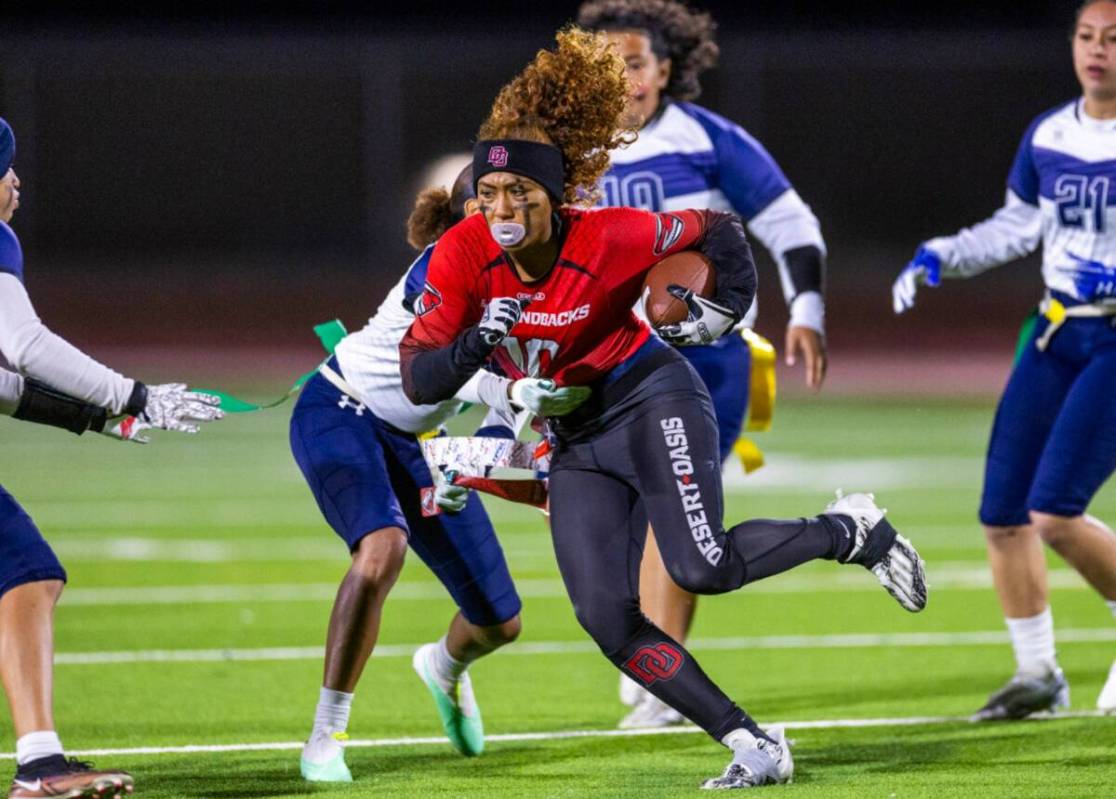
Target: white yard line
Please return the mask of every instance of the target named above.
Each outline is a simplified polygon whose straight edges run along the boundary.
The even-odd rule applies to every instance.
[[[337,589],[336,583],[268,583],[254,584],[235,583],[213,585],[69,588],[62,595],[61,604],[70,607],[82,606],[304,602],[333,602]],[[782,576],[750,585],[744,590],[749,594],[767,594],[837,592],[876,592],[880,590],[877,581],[862,569],[835,569],[829,572]],[[928,574],[934,591],[954,589],[983,589],[991,586],[991,576],[986,566],[960,563],[943,563],[938,566],[930,565]],[[432,581],[410,581],[397,584],[391,594],[391,601],[448,600],[448,594],[439,583]],[[560,579],[519,579],[515,583],[521,596],[531,598],[563,598],[567,595]],[[1049,571],[1049,586],[1060,589],[1084,589],[1088,587],[1076,572],[1067,568]]]
[[[69,755],[87,757],[109,757],[139,755],[180,754],[302,750],[304,741],[273,742],[155,747],[111,748],[68,751]],[[513,742],[687,734],[703,732],[699,727],[687,725],[667,728],[626,730],[582,730],[497,734],[486,735],[486,742]],[[834,719],[776,722],[767,726],[782,725],[789,730],[886,727],[893,726],[921,726],[963,723],[970,721],[966,716],[914,716],[890,718]],[[437,745],[446,745],[448,740],[442,737],[402,737],[394,738],[348,740],[345,748],[391,747]],[[1058,714],[1041,719],[1047,721],[1064,719],[1097,717],[1103,715],[1098,711],[1076,711]],[[0,753],[0,759],[7,760],[16,758],[14,753]]]
[[[946,647],[1000,645],[1010,642],[1006,631],[991,631],[906,633],[868,633],[702,638],[692,639],[688,645],[695,650],[744,650],[900,647]],[[56,653],[56,665],[88,665],[155,662],[162,663],[194,663],[207,662],[316,660],[322,658],[323,648],[315,647],[277,647],[222,649],[137,650]],[[516,643],[501,649],[501,655],[535,655],[597,653],[599,649],[590,640],[578,641],[547,641]],[[1103,643],[1116,641],[1116,628],[1096,628],[1060,629],[1057,636],[1060,643]],[[375,658],[409,658],[421,644],[386,644],[376,647]]]

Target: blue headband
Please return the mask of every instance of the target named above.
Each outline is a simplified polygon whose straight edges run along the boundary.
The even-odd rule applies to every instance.
[[[10,126],[4,119],[0,118],[0,177],[6,174],[14,161],[15,157],[16,146],[14,134]]]

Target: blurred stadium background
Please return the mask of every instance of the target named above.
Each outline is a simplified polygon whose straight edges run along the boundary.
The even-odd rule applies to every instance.
[[[447,153],[466,150],[497,89],[576,12],[577,2],[555,2],[529,12],[514,2],[481,3],[453,11],[422,1],[383,12],[340,3],[192,5],[186,8],[98,5],[97,9],[8,2],[0,38],[0,110],[18,132],[23,201],[16,224],[26,249],[30,290],[44,318],[65,336],[124,367],[156,347],[178,350],[204,374],[222,364],[285,375],[300,349],[312,353],[309,324],[337,315],[352,327],[369,315],[410,257],[402,225],[426,168]],[[766,144],[821,220],[830,251],[829,316],[833,390],[889,389],[888,374],[903,362],[957,366],[920,381],[907,369],[904,389],[990,392],[998,388],[1015,327],[1042,287],[1034,262],[1005,267],[975,283],[924,293],[914,314],[896,321],[889,308],[889,283],[920,240],[984,218],[1001,203],[1007,170],[1022,132],[1032,116],[1076,92],[1065,35],[1073,3],[882,5],[788,3],[766,9],[716,1],[704,4],[720,22],[721,65],[704,80],[703,103],[739,122]],[[774,268],[763,258],[760,329],[778,342],[786,318]],[[864,383],[864,352],[885,380]],[[137,364],[152,380],[165,376],[156,364]]]
[[[825,5],[791,2],[763,8],[707,1],[720,23],[721,66],[706,78],[702,103],[744,125],[768,147],[821,220],[829,249],[830,382],[820,397],[803,396],[801,374],[783,372],[774,431],[759,437],[770,465],[746,480],[735,465],[728,480],[728,516],[781,516],[821,508],[833,487],[874,488],[929,560],[933,597],[922,617],[902,615],[865,576],[823,564],[702,605],[694,651],[763,720],[965,716],[1010,672],[1011,659],[975,520],[983,447],[1020,322],[1042,289],[1034,259],[920,295],[917,309],[897,320],[890,309],[890,283],[920,240],[984,218],[1001,204],[1006,174],[1022,131],[1035,114],[1076,93],[1065,36],[1074,3]],[[496,90],[576,12],[577,3],[476,3],[451,9],[419,0],[388,12],[343,3],[53,6],[5,2],[0,33],[0,112],[18,132],[22,202],[15,225],[24,243],[30,292],[46,324],[113,365],[153,381],[180,376],[271,397],[321,357],[309,327],[332,316],[358,328],[411,259],[402,227],[422,175],[444,155],[466,149]],[[313,708],[326,615],[345,556],[322,522],[286,450],[286,409],[226,420],[195,441],[163,437],[143,450],[26,426],[0,425],[0,481],[26,504],[70,568],[71,585],[58,612],[59,729],[74,749],[296,741],[280,752],[101,756],[139,773],[144,796],[302,796],[296,752]],[[855,730],[796,729],[800,796],[1099,796],[1112,789],[1112,724],[1089,719],[988,728],[952,722]],[[336,795],[667,795],[721,769],[721,753],[699,735],[495,743],[487,757],[466,763],[429,744],[356,750],[350,760],[363,784]],[[489,730],[513,734],[615,727],[615,675],[574,623],[537,513],[489,502],[525,600],[522,657],[496,656],[475,667]],[[433,736],[438,727],[407,661],[411,646],[438,636],[451,606],[413,558],[387,610],[381,648],[354,707],[353,737]],[[1053,602],[1076,709],[1090,709],[1111,659],[1116,634],[1102,603],[1052,557]],[[786,315],[772,264],[761,256],[760,330],[780,346]],[[1112,523],[1116,497],[1110,485],[1093,510]],[[6,716],[0,715],[0,753],[14,747]]]

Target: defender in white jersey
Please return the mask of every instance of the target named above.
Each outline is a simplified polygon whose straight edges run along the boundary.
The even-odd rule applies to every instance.
[[[952,235],[925,241],[893,286],[893,305],[897,314],[912,307],[918,285],[937,286],[941,278],[967,278],[1036,250],[1041,241],[1046,292],[1036,321],[1001,399],[989,446],[980,516],[984,527],[994,580],[1018,662],[1015,676],[976,713],[977,720],[1011,719],[1068,705],[1068,685],[1057,663],[1042,542],[1049,544],[1089,582],[1116,616],[1116,537],[1105,524],[1085,513],[1094,495],[1116,469],[1116,233],[1116,1],[1092,0],[1079,8],[1072,38],[1074,67],[1084,95],[1038,117],[1026,130],[1009,176],[1005,205],[989,219]],[[1096,703],[1101,710],[1116,712],[1116,662]]]
[[[703,208],[737,213],[773,256],[790,313],[784,346],[788,365],[803,357],[807,386],[818,391],[825,377],[824,308],[825,246],[818,221],[763,145],[738,125],[690,101],[700,95],[699,75],[717,62],[713,19],[674,0],[591,0],[581,6],[577,23],[586,28],[604,31],[625,60],[631,92],[627,112],[630,124],[640,129],[636,142],[611,152],[611,167],[602,182],[603,203],[662,211]],[[709,389],[717,419],[721,462],[729,456],[744,424],[749,396],[750,351],[741,336],[726,336],[707,346],[681,349]],[[645,613],[676,639],[684,642],[692,622],[697,599],[670,580],[652,532],[648,536],[640,572],[641,604]],[[622,676],[620,698],[634,709],[621,721],[621,727],[651,727],[684,721],[678,713]],[[752,328],[758,311],[755,302],[740,325]]]
[[[145,386],[100,364],[48,329],[38,318],[25,286],[22,248],[9,224],[19,204],[21,183],[12,167],[15,156],[15,137],[7,122],[0,118],[0,413],[20,420],[59,427],[78,434],[91,430],[122,439],[145,443],[142,430],[156,428],[197,433],[197,422],[220,418],[216,397],[188,392],[182,384]],[[66,572],[33,521],[11,494],[0,487],[0,679],[6,692],[16,739],[16,772],[8,798],[122,796],[133,792],[132,776],[119,770],[95,770],[87,763],[65,757],[53,720],[53,610],[66,582]]]
[[[328,523],[350,548],[352,564],[339,588],[330,619],[322,685],[312,730],[301,757],[301,774],[310,781],[352,781],[342,747],[355,688],[375,644],[383,605],[400,571],[408,545],[439,578],[459,607],[443,639],[419,648],[412,664],[432,695],[450,743],[464,755],[479,755],[484,747],[483,724],[466,669],[471,662],[514,640],[520,631],[520,602],[490,521],[477,495],[431,474],[417,436],[437,428],[460,411],[464,402],[491,407],[479,435],[513,437],[518,417],[525,410],[542,413],[567,400],[568,389],[553,389],[547,382],[530,378],[514,381],[481,369],[451,400],[432,405],[416,405],[403,396],[398,345],[415,318],[439,304],[438,293],[426,284],[426,269],[439,234],[473,208],[471,169],[456,180],[453,198],[440,188],[422,193],[408,222],[409,241],[422,251],[363,329],[342,339],[333,356],[305,386],[291,417],[291,449]],[[443,512],[429,516],[436,503]]]

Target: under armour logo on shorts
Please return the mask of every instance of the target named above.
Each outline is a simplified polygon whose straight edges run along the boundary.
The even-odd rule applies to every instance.
[[[367,407],[361,402],[355,401],[346,394],[341,394],[338,404],[338,407],[343,409],[351,407],[354,409],[357,416],[362,416]]]
[[[500,168],[505,167],[508,162],[508,151],[503,145],[494,145],[489,150],[487,162],[491,165]]]
[[[625,668],[645,685],[648,686],[659,680],[668,680],[672,678],[684,662],[684,656],[676,647],[669,643],[664,642],[655,645],[642,647],[633,654],[625,664]]]

